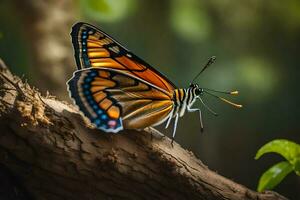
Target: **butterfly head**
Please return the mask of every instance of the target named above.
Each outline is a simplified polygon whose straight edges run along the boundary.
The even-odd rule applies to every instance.
[[[192,83],[190,84],[190,88],[193,92],[195,97],[196,96],[197,97],[203,95],[204,91],[202,87],[201,89],[198,84]]]

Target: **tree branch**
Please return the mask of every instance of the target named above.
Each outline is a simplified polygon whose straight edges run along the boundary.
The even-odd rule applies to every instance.
[[[0,66],[0,114],[1,118],[0,125],[1,132],[0,137],[0,162],[14,174],[29,194],[36,199],[165,199],[206,199],[219,200],[232,199],[236,200],[245,199],[287,199],[274,192],[258,193],[223,177],[212,171],[194,156],[192,152],[185,150],[176,143],[172,147],[169,138],[159,136],[149,129],[145,131],[126,130],[118,134],[107,134],[92,127],[73,106],[49,96],[41,97],[38,91],[11,74],[1,61]],[[152,133],[156,137],[151,137]]]

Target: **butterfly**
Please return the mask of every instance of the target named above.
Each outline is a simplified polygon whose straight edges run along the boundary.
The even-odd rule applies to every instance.
[[[201,88],[193,82],[207,67],[213,63],[216,57],[212,57],[200,72],[193,80],[188,88],[178,88],[162,74],[140,58],[128,50],[107,34],[94,26],[87,23],[80,22],[73,25],[71,33],[72,41],[74,49],[74,54],[78,70],[74,72],[73,76],[67,83],[69,92],[71,97],[82,112],[97,128],[106,132],[111,132],[115,133],[125,129],[136,129],[140,130],[152,126],[156,126],[165,122],[167,129],[172,119],[175,119],[174,127],[172,136],[175,137],[178,119],[184,115],[186,111],[191,112],[199,112],[201,131],[203,128],[201,110],[197,108],[191,108],[197,98],[210,110],[203,101],[201,97],[204,93],[210,94],[219,99],[238,107],[242,106],[210,93],[219,91]],[[237,91],[223,93],[235,95]]]

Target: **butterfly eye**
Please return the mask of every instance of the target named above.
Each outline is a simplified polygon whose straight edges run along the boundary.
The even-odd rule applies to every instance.
[[[197,96],[201,95],[203,93],[203,89],[201,88],[196,88],[195,93]]]

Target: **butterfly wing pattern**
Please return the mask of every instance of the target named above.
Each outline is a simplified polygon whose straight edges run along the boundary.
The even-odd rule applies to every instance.
[[[93,67],[107,68],[121,70],[126,73],[140,78],[147,82],[152,84],[163,90],[172,94],[176,86],[163,75],[148,64],[125,48],[117,42],[111,37],[107,34],[93,26],[89,24],[80,22],[73,26],[71,34],[73,46],[74,46],[76,63],[77,63],[78,69]]]
[[[95,27],[85,23],[78,23],[73,26],[71,35],[75,53],[75,57],[78,69],[67,83],[70,94],[76,104],[86,117],[98,128],[107,132],[117,132],[123,129],[142,129],[149,126],[157,125],[165,121],[172,112],[173,106],[172,96],[175,86],[161,74],[142,60],[127,50],[106,34]]]

